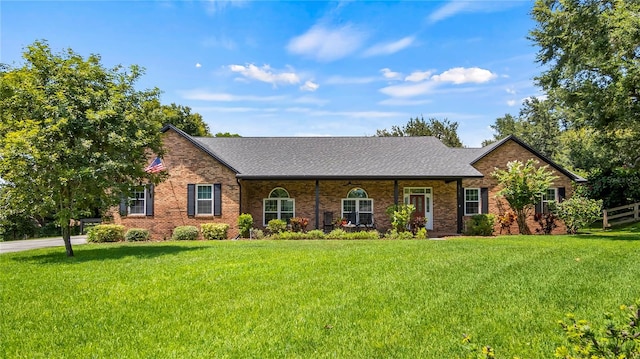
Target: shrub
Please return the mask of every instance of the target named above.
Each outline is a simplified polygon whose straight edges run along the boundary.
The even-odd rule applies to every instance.
[[[472,236],[489,236],[493,235],[495,222],[495,216],[492,214],[480,214],[474,215],[466,222],[465,234]]]
[[[261,239],[265,238],[265,236],[264,232],[260,229],[252,229],[250,232],[250,238],[257,239]]]
[[[323,231],[318,229],[314,229],[316,230],[312,230],[306,233],[308,238],[311,239],[324,239],[325,237],[325,235]]]
[[[267,227],[267,228],[271,234],[277,234],[285,231],[287,226],[286,221],[278,219],[273,219],[268,222]]]
[[[340,228],[336,228],[326,235],[326,238],[329,239],[341,239],[346,235],[346,231]]]
[[[370,230],[372,231],[364,231],[350,232],[346,233],[343,239],[352,240],[370,240],[379,239],[380,237],[379,233],[375,230]]]
[[[128,241],[148,241],[150,237],[150,234],[148,229],[136,228],[130,228],[125,234],[125,240]]]
[[[580,195],[574,195],[571,198],[560,203],[554,204],[551,208],[556,215],[562,220],[564,221],[568,233],[574,234],[580,229],[589,225],[601,217],[603,200],[597,200],[589,199]]]
[[[272,235],[271,237],[272,239],[281,240],[295,240],[306,239],[306,234],[301,232],[282,231],[284,232],[277,233]]]
[[[294,232],[304,232],[309,222],[309,218],[299,217],[294,217],[290,219],[291,230]]]
[[[556,349],[555,356],[559,358],[575,359],[582,358],[640,358],[640,299],[635,306],[621,306],[620,310],[623,314],[615,317],[611,314],[606,314],[607,323],[604,328],[594,328],[585,320],[576,320],[573,314],[568,314],[564,321],[559,322],[567,337],[567,341],[571,344],[569,348],[562,346]]]
[[[397,231],[396,229],[392,229],[386,233],[384,237],[385,239],[398,240],[407,240],[412,239],[414,238],[413,233],[404,231],[402,232]]]
[[[536,213],[534,216],[535,221],[539,224],[539,228],[536,228],[536,233],[542,233],[546,235],[550,234],[558,226],[556,222],[558,217],[552,213]],[[550,207],[554,207],[551,204]],[[553,203],[555,202],[550,202]]]
[[[424,228],[426,225],[427,220],[425,217],[419,216],[415,216],[410,222],[410,227],[413,234],[416,235],[420,229]]]
[[[415,207],[412,205],[408,205],[405,204],[401,205],[394,205],[390,206],[386,209],[386,213],[389,217],[391,221],[392,227],[398,232],[402,232],[406,231],[408,225],[411,219],[411,216],[415,210]]]
[[[173,233],[171,239],[174,240],[196,240],[198,237],[198,231],[197,227],[193,226],[179,226],[175,228],[174,227]]]
[[[418,230],[415,236],[416,239],[428,239],[427,232],[426,228],[423,227]]]
[[[251,214],[242,213],[238,218],[237,221],[241,237],[246,238],[250,236],[250,232],[253,226],[253,219]]]
[[[113,242],[124,241],[125,228],[123,225],[107,224],[103,224],[95,226],[88,231],[87,241],[90,242],[102,243],[103,242]]]
[[[204,240],[222,240],[228,238],[228,233],[229,225],[225,223],[205,223],[201,225],[201,230]]]

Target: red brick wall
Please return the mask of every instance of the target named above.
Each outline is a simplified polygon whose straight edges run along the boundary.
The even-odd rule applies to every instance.
[[[319,180],[319,219],[318,228],[323,229],[323,213],[326,211],[334,213],[334,219],[338,219],[341,214],[341,201],[352,188],[359,187],[365,190],[370,198],[374,200],[374,221],[378,230],[384,232],[390,228],[390,221],[385,212],[386,208],[394,203],[394,180],[367,181],[353,180],[352,185],[348,185],[349,180]],[[242,180],[241,184],[242,188],[242,211],[251,214],[256,228],[263,228],[263,201],[275,187],[281,187],[288,191],[291,198],[295,199],[295,215],[299,217],[305,217],[310,219],[308,229],[316,228],[315,213],[315,180],[300,181],[296,180],[267,181],[253,180]],[[446,183],[442,181],[402,181],[398,181],[399,189],[399,203],[403,202],[403,187],[433,187],[433,232],[455,233],[457,228],[456,215],[456,182]]]
[[[516,160],[523,162],[533,159],[539,161],[541,166],[546,164],[543,160],[514,141],[510,140],[505,143],[477,162],[474,167],[486,177],[479,179],[469,179],[463,180],[463,187],[474,188],[478,188],[485,187],[489,188],[489,212],[496,215],[500,213],[499,207],[501,203],[503,210],[511,211],[509,205],[503,198],[498,196],[498,192],[501,188],[498,187],[498,182],[490,175],[496,168],[505,169],[508,162]],[[554,175],[558,177],[553,183],[553,187],[565,187],[566,191],[566,198],[570,197],[573,192],[573,181],[568,177],[549,166],[548,168]],[[539,226],[534,220],[532,215],[528,223],[532,233],[536,233],[535,230]],[[560,226],[554,230],[554,233],[566,233],[566,229],[563,224],[559,222]],[[511,228],[511,233],[517,234],[519,230],[515,221]],[[499,233],[500,226],[496,224],[496,233]]]
[[[142,216],[129,216],[121,218],[115,210],[113,222],[124,225],[128,228],[146,228],[150,230],[153,240],[169,239],[175,227],[183,225],[193,225],[199,227],[203,223],[225,223],[230,224],[229,237],[233,238],[238,234],[237,219],[239,212],[239,186],[236,181],[235,173],[192,144],[172,129],[163,134],[163,139],[166,152],[163,161],[169,175],[168,179],[155,187],[154,196],[154,216],[150,217]],[[213,184],[222,183],[222,216],[187,216],[187,184]]]

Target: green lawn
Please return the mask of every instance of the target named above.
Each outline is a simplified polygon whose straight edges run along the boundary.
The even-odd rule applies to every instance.
[[[157,358],[270,358],[336,358],[457,358],[467,354],[461,343],[462,334],[471,334],[475,343],[494,346],[499,357],[552,358],[554,349],[565,341],[557,322],[569,311],[598,324],[604,322],[603,313],[616,310],[620,304],[631,304],[640,297],[640,225],[621,231],[575,236],[546,236],[483,238],[458,238],[445,241],[239,241],[84,245],[75,247],[76,258],[66,259],[62,247],[0,255],[0,342],[2,357]]]

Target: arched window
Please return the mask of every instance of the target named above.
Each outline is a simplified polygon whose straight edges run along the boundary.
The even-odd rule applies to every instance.
[[[352,188],[347,194],[346,198],[342,199],[342,218],[346,218],[348,222],[354,225],[366,225],[368,226],[373,225],[373,199],[368,198],[367,192],[361,188]]]
[[[295,200],[290,197],[288,191],[281,187],[277,187],[272,190],[267,198],[263,199],[263,214],[264,223],[265,227],[271,219],[281,219],[286,221],[295,216]]]

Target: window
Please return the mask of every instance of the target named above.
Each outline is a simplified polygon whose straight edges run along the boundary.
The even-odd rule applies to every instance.
[[[187,184],[187,215],[190,216],[218,216],[222,215],[222,186],[219,182],[214,184]]]
[[[294,199],[289,198],[289,193],[283,188],[278,187],[271,191],[268,198],[263,199],[263,211],[264,225],[266,226],[270,220],[279,219],[289,222],[290,218],[295,217],[295,203]]]
[[[213,185],[207,184],[205,185],[197,185],[196,188],[197,192],[196,203],[196,215],[201,214],[209,214],[209,215],[213,214]]]
[[[128,215],[146,215],[146,191],[144,187],[139,187],[134,189],[132,193],[132,197],[129,198],[128,205]]]
[[[464,197],[464,201],[465,215],[470,216],[468,215],[473,215],[480,214],[480,188],[465,188],[464,193],[465,193]]]
[[[541,213],[549,213],[549,203],[552,202],[556,202],[558,199],[558,193],[557,188],[549,188],[542,194],[541,207],[539,208]]]
[[[347,197],[348,198],[342,199],[342,218],[346,218],[352,224],[373,224],[373,200],[368,198],[367,192],[360,188],[354,188],[348,192]]]

